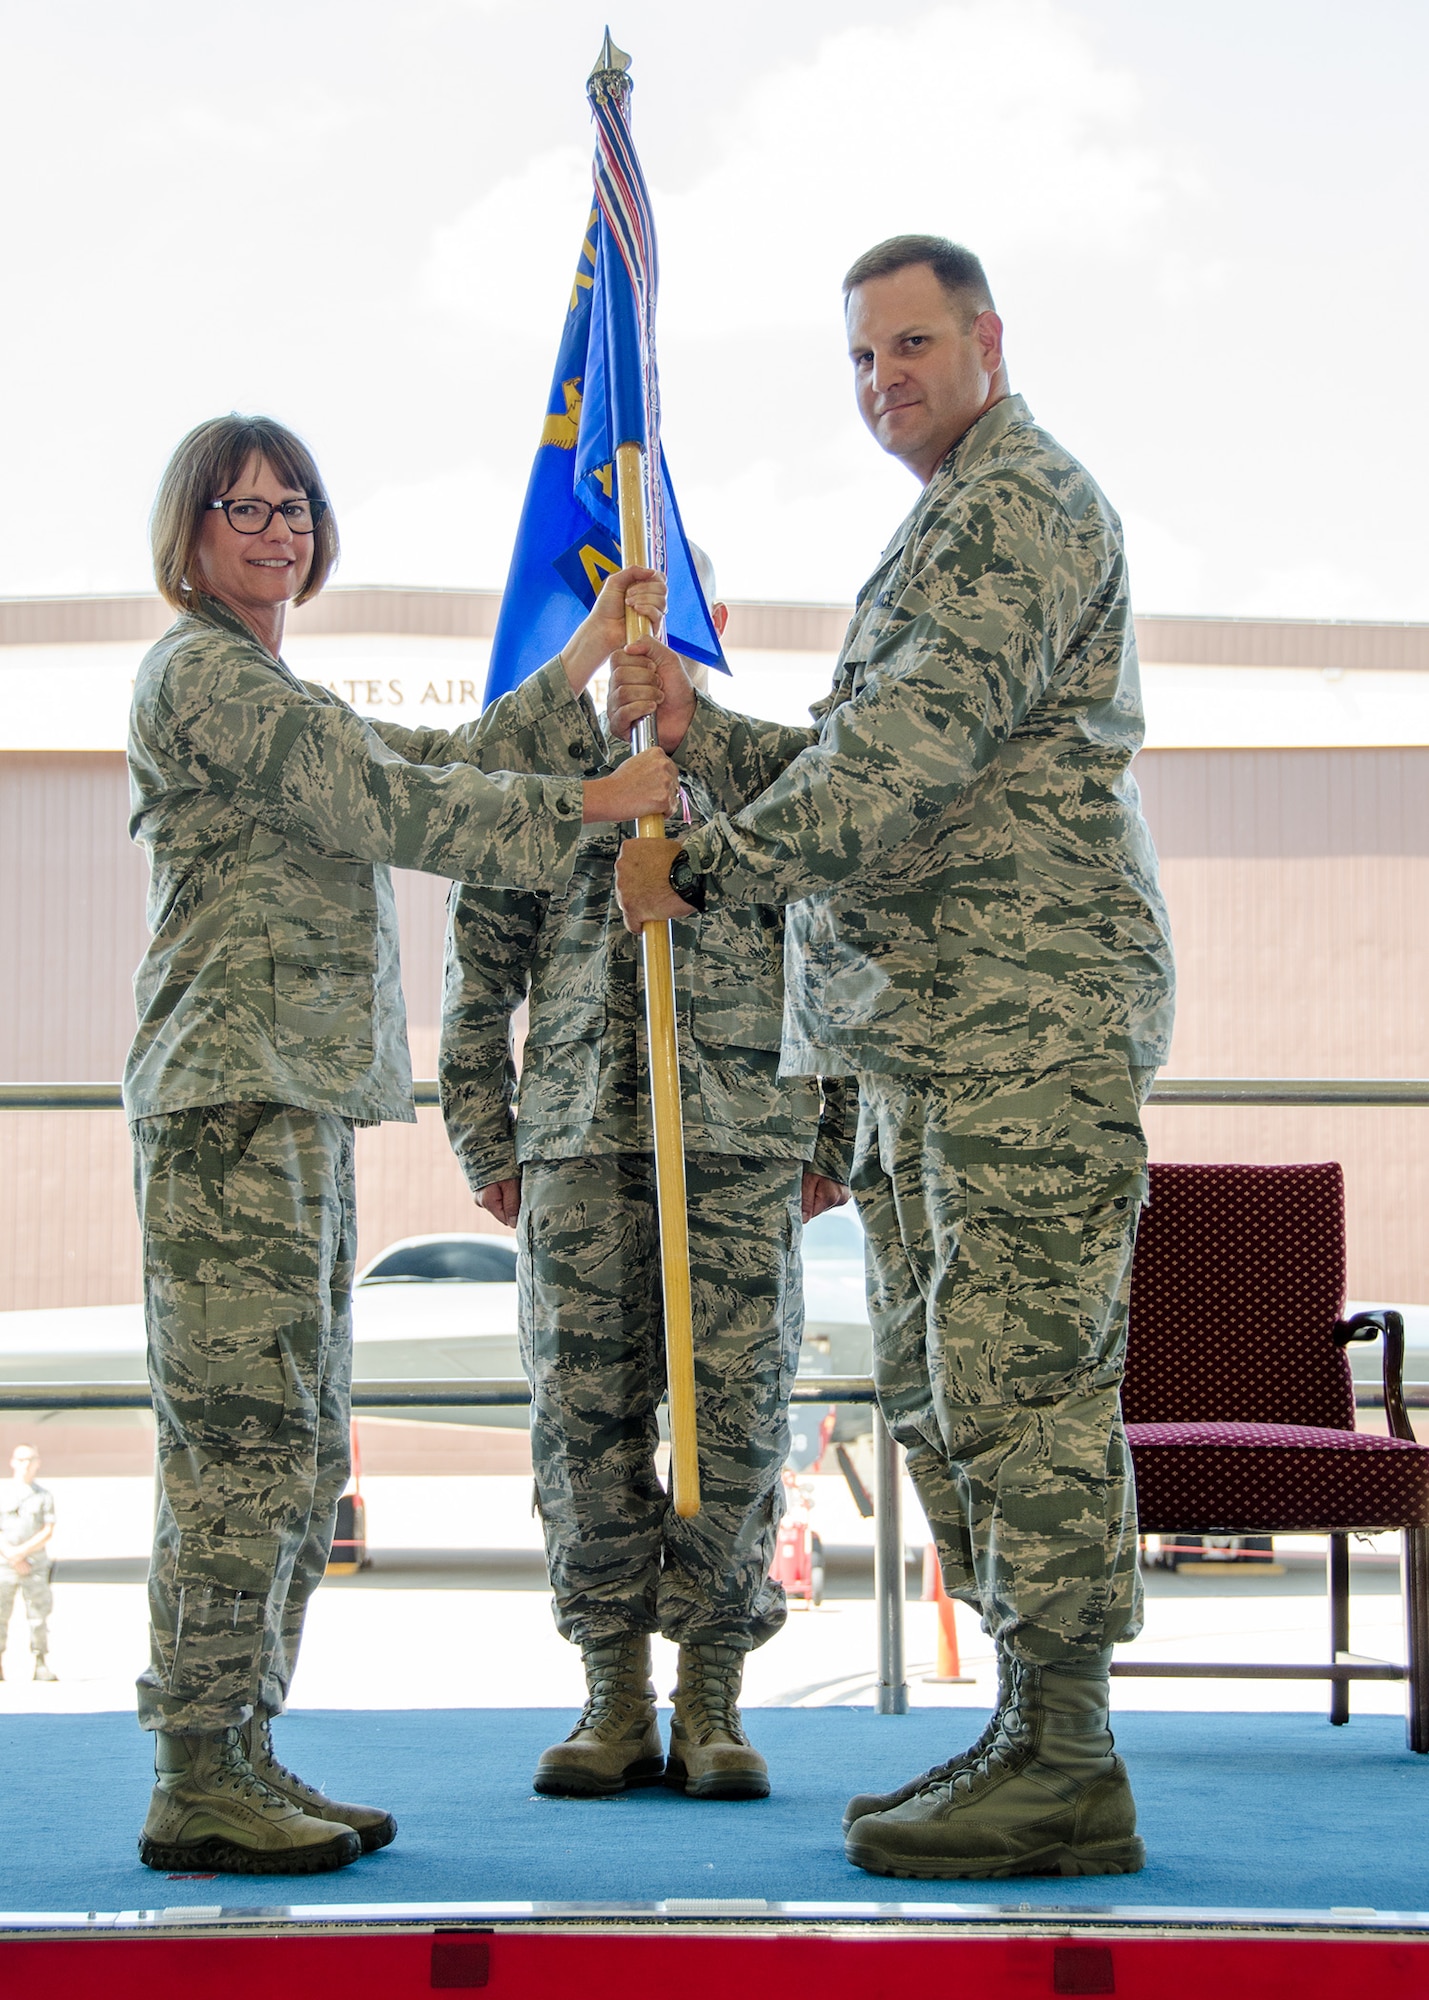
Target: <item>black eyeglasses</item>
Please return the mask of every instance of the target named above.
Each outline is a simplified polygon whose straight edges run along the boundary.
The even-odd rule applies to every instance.
[[[329,506],[325,500],[313,498],[286,501],[275,506],[258,498],[228,500],[217,499],[209,503],[209,511],[223,510],[231,527],[242,535],[257,535],[266,531],[275,513],[281,514],[293,534],[312,534]]]

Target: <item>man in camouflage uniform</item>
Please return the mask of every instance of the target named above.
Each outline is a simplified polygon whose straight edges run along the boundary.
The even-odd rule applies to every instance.
[[[558,1630],[581,1647],[590,1697],[571,1737],[543,1753],[534,1780],[537,1791],[588,1797],[659,1779],[702,1799],[764,1797],[768,1767],[743,1732],[737,1702],[744,1656],[784,1624],[784,1589],[770,1579],[788,1447],[787,1407],[802,1332],[801,1219],[845,1199],[851,1138],[840,1085],[822,1095],[817,1077],[777,1080],[782,1013],[783,922],[778,911],[737,904],[676,935],[676,987],[686,1166],[702,1509],[680,1520],[655,1476],[656,1410],[665,1389],[660,1267],[639,945],[622,927],[614,897],[615,830],[590,829],[566,887],[537,895],[465,886],[454,896],[440,1066],[448,1131],[474,1193],[518,1232],[522,1355],[533,1390],[532,1450]],[[562,679],[549,678],[551,698],[569,715],[572,769],[604,769],[611,751],[587,699],[573,709]],[[648,1636],[657,1630],[680,1646],[668,1766],[657,1728]],[[685,772],[690,808],[700,821],[744,803],[725,771]],[[529,995],[530,1014],[518,1094],[510,1050],[510,1016]]]
[[[3,1654],[17,1593],[23,1596],[29,1625],[34,1681],[53,1682],[57,1678],[48,1665],[48,1619],[53,1607],[48,1546],[54,1532],[55,1508],[52,1493],[36,1482],[41,1459],[33,1446],[20,1443],[11,1456],[12,1479],[0,1484],[0,1650]]]
[[[937,1538],[948,1590],[978,1607],[999,1648],[1000,1707],[978,1745],[892,1794],[855,1798],[847,1815],[849,1858],[874,1872],[929,1877],[1129,1871],[1143,1865],[1130,1789],[1106,1724],[1110,1648],[1139,1629],[1134,1494],[1119,1406],[1130,1260],[1146,1165],[1138,1108],[1170,1037],[1173,969],[1154,855],[1129,768],[1143,729],[1120,526],[1092,480],[1009,393],[998,321],[978,260],[940,238],[901,238],[868,252],[846,279],[848,327],[861,412],[881,443],[924,482],[924,491],[862,591],[817,728],[798,732],[725,715],[693,699],[672,657],[647,644],[616,660],[610,712],[621,731],[660,699],[660,738],[687,769],[723,768],[756,802],[669,847],[628,845],[619,870],[627,921],[753,902],[790,902],[784,1072],[854,1073],[862,1100],[854,1182],[866,1226],[877,1388]]]
[[[636,792],[668,811],[675,774],[652,766],[599,782],[510,774],[568,760],[521,689],[455,733],[368,722],[326,690],[297,680],[279,656],[286,602],[319,587],[337,547],[318,566],[312,552],[326,502],[306,448],[277,424],[233,417],[198,427],[170,462],[155,510],[155,570],[181,615],[139,666],[130,725],[131,833],[150,853],[150,945],[135,980],[139,1023],[124,1082],[133,1136],[161,1490],[150,1578],[152,1661],[139,1680],[139,1720],[156,1734],[156,1785],[139,1850],[153,1868],[303,1873],[340,1866],[394,1837],[389,1813],[326,1799],[275,1760],[268,1725],[286,1702],[309,1597],[324,1571],[349,1462],[350,1292],[355,1260],[353,1126],[414,1117],[389,863],[533,890],[564,882],[576,861],[583,818],[628,818]],[[573,685],[583,685],[624,630],[624,589],[649,571],[615,577],[565,657]]]

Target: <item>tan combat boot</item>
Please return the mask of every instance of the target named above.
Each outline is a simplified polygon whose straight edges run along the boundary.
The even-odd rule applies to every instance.
[[[357,1859],[363,1849],[356,1831],[306,1814],[257,1776],[244,1754],[239,1729],[231,1728],[211,1734],[155,1734],[156,1783],[138,1847],[142,1863],[161,1872],[228,1872],[242,1874],[310,1874],[338,1869]]]
[[[394,1840],[398,1825],[392,1815],[378,1808],[335,1802],[314,1786],[309,1785],[277,1760],[272,1747],[270,1714],[259,1707],[240,1735],[248,1763],[267,1786],[308,1816],[349,1827],[358,1834],[363,1853],[371,1853]]]
[[[737,1648],[709,1643],[680,1646],[669,1752],[664,1782],[694,1798],[728,1800],[762,1798],[770,1793],[767,1763],[746,1737],[737,1705],[745,1654]]]
[[[1108,1654],[1099,1662],[1063,1662],[1054,1667],[1015,1660],[996,1738],[976,1765],[930,1785],[893,1809],[857,1819],[846,1834],[846,1854],[852,1863],[876,1874],[927,1879],[980,1879],[1032,1875],[1074,1876],[1139,1872],[1146,1850],[1136,1834],[1136,1814],[1125,1766],[1115,1754],[1108,1722]]]
[[[1007,1663],[999,1647],[998,1654],[998,1699],[994,1710],[980,1737],[966,1750],[924,1772],[892,1791],[881,1794],[858,1794],[848,1801],[843,1817],[843,1829],[846,1833],[857,1819],[893,1810],[933,1784],[951,1781],[960,1771],[972,1769],[992,1745],[998,1733],[1010,1685]]]
[[[603,1796],[659,1781],[665,1767],[657,1723],[648,1634],[627,1634],[581,1646],[589,1697],[569,1738],[542,1753],[533,1780],[534,1789],[541,1794],[572,1797]]]

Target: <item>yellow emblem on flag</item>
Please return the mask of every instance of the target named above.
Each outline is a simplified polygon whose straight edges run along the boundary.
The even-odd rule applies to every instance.
[[[599,550],[587,543],[579,547],[578,558],[592,592],[597,596],[607,576],[618,573],[620,565],[618,560],[612,560]]]
[[[542,445],[554,445],[563,450],[574,450],[577,440],[582,399],[580,384],[581,378],[576,377],[561,384],[566,407],[564,413],[547,413],[540,439]]]

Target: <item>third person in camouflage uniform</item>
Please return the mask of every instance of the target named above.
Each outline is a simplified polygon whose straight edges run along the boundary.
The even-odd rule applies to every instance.
[[[1173,967],[1154,854],[1129,766],[1143,736],[1140,694],[1120,523],[1091,479],[1009,391],[998,319],[978,259],[940,238],[904,237],[877,247],[845,279],[848,340],[861,412],[880,443],[923,482],[923,492],[859,596],[830,694],[806,732],[725,716],[693,698],[674,657],[646,642],[616,660],[610,711],[619,730],[659,704],[660,739],[688,769],[722,769],[756,802],[672,845],[629,843],[619,866],[626,921],[779,901],[791,906],[784,1072],[855,1074],[862,1100],[854,1181],[865,1224],[878,1391],[934,1529],[949,1591],[978,1607],[1000,1654],[1000,1706],[979,1743],[893,1793],[854,1798],[846,1816],[849,1858],[876,1873],[940,1877],[1127,1872],[1143,1865],[1130,1788],[1107,1727],[1109,1650],[1140,1626],[1134,1494],[1119,1406],[1131,1251],[1146,1180],[1140,1101],[1169,1044]]]
[[[783,1625],[784,1592],[769,1576],[782,1504],[782,1470],[788,1451],[787,1403],[801,1344],[801,1221],[846,1198],[850,1140],[842,1085],[776,1077],[782,1018],[783,921],[779,911],[738,904],[677,935],[676,963],[702,1505],[695,1519],[680,1520],[655,1475],[656,1410],[665,1389],[660,1266],[638,943],[623,930],[614,897],[615,830],[589,830],[566,888],[539,895],[466,886],[454,897],[440,1066],[447,1127],[472,1189],[498,1218],[518,1226],[522,1357],[533,1387],[532,1450],[559,1631],[581,1647],[590,1695],[574,1733],[541,1757],[534,1783],[541,1792],[590,1796],[660,1779],[704,1799],[764,1796],[768,1770],[742,1729],[737,1702],[744,1656]],[[605,769],[610,749],[591,708],[546,667],[551,702],[569,718],[571,769]],[[668,1765],[656,1724],[649,1635],[659,1631],[680,1647]],[[744,803],[733,772],[685,773],[691,808],[700,821]],[[510,1053],[510,1016],[529,995],[530,1015],[518,1092]]]

